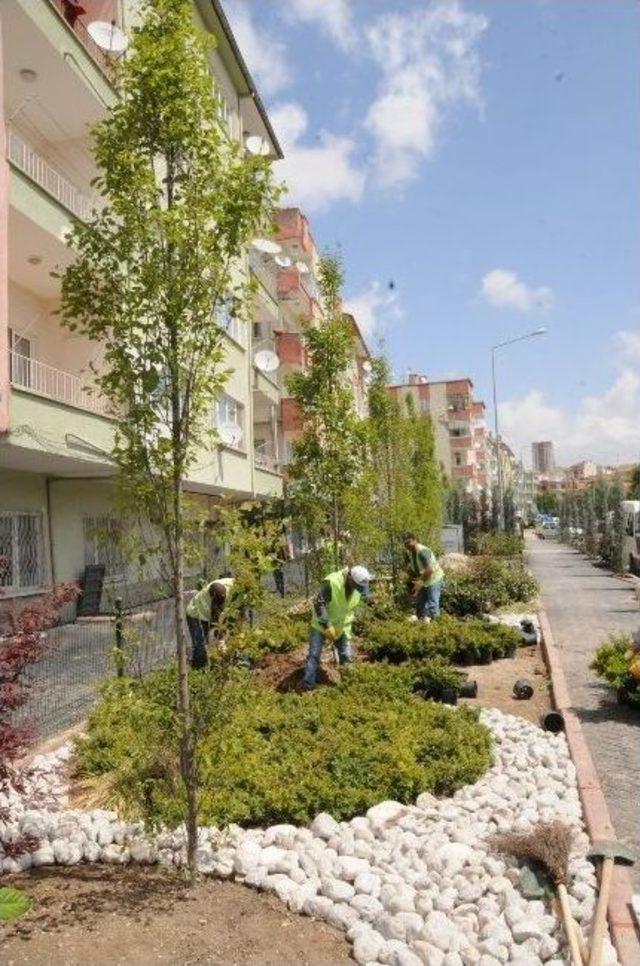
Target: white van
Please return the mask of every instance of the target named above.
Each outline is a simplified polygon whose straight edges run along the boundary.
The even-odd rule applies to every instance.
[[[625,568],[636,574],[640,574],[640,500],[624,500],[621,504],[624,522],[623,563]]]

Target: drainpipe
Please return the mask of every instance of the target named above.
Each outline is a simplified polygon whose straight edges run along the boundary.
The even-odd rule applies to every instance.
[[[48,535],[49,563],[51,583],[55,585],[56,581],[56,574],[53,537],[52,514],[51,491],[51,477],[47,476],[45,480],[46,498],[47,528]]]

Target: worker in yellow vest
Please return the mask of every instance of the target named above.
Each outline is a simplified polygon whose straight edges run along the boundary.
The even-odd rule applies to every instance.
[[[232,577],[222,577],[212,581],[207,584],[193,595],[186,608],[186,617],[192,643],[191,665],[193,669],[201,669],[206,668],[208,662],[207,653],[207,645],[210,629],[217,626],[229,593],[235,581]]]
[[[303,682],[306,689],[313,689],[316,684],[317,672],[325,641],[336,647],[340,664],[348,663],[352,660],[350,643],[352,636],[352,626],[356,610],[360,603],[368,599],[369,591],[370,573],[364,566],[358,565],[341,569],[331,573],[326,576],[314,601],[309,647]]]
[[[405,533],[402,537],[405,550],[405,571],[408,578],[410,591],[415,601],[415,612],[418,620],[428,621],[439,616],[440,612],[440,600],[444,577],[444,573],[435,555],[431,549],[417,541],[416,536],[411,533]]]

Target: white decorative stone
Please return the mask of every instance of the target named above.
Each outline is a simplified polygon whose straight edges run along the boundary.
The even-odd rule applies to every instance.
[[[339,832],[340,827],[333,817],[327,813],[321,813],[315,817],[310,827],[314,835],[324,839],[328,839]]]
[[[321,891],[323,895],[335,902],[349,902],[355,895],[355,890],[353,886],[341,880],[331,877],[325,877],[321,879]]]
[[[377,960],[382,947],[384,943],[383,937],[378,933],[371,929],[367,929],[359,934],[359,936],[355,939],[353,947],[353,956],[357,963],[366,964]]]

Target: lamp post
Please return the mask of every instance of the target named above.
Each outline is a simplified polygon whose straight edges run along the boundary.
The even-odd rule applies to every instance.
[[[521,341],[527,340],[546,333],[546,327],[541,327],[533,331],[497,344],[491,347],[493,397],[496,457],[497,461],[498,493],[499,504],[498,511],[498,526],[500,531],[504,531],[504,488],[500,448],[499,419],[497,397],[496,366],[496,351],[500,349]]]

